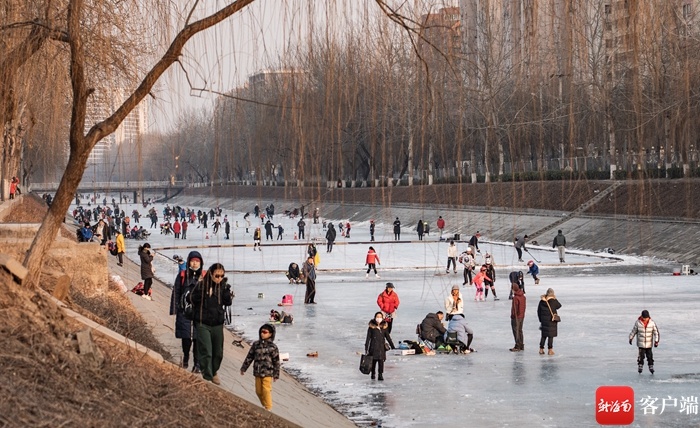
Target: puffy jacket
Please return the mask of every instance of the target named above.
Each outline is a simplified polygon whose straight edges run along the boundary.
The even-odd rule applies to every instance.
[[[225,320],[225,311],[224,307],[232,305],[232,295],[230,286],[225,278],[218,284],[214,283],[209,272],[195,286],[190,295],[191,302],[193,306],[193,320],[206,325],[211,326],[223,325]]]
[[[473,334],[472,330],[468,325],[466,319],[462,316],[456,316],[451,319],[448,324],[447,331],[451,333],[456,331],[458,340],[466,345],[468,342],[468,334]]]
[[[397,294],[394,290],[389,294],[386,289],[378,296],[377,303],[381,311],[388,314],[392,314],[398,309],[400,302]]]
[[[553,297],[547,298],[546,295],[542,295],[537,310],[538,318],[541,325],[541,330],[543,335],[546,336],[557,337],[557,327],[558,323],[552,321],[552,313],[556,314],[562,305],[557,299]]]
[[[386,360],[386,353],[385,342],[389,343],[391,349],[395,348],[394,344],[388,331],[388,324],[384,321],[379,325],[373,318],[369,323],[365,344],[365,354],[370,355],[376,360]]]
[[[186,318],[183,310],[180,306],[181,301],[181,297],[188,287],[198,282],[203,272],[201,264],[199,269],[195,271],[189,268],[190,260],[196,258],[203,260],[201,254],[196,251],[191,251],[187,258],[185,270],[178,273],[175,279],[171,295],[170,310],[169,315],[176,315],[175,330],[175,334],[176,338],[192,338],[192,321]]]
[[[558,233],[555,237],[553,241],[553,248],[559,246],[566,246],[566,241],[565,237],[562,233]]]
[[[445,335],[446,329],[438,318],[437,314],[433,313],[429,313],[424,319],[421,324],[421,339],[430,341],[435,342],[436,337],[439,335]]]
[[[379,258],[377,254],[374,250],[369,250],[366,257],[366,264],[371,264],[380,263]],[[396,293],[391,293],[394,294]]]
[[[456,306],[454,299],[452,295],[447,296],[444,301],[445,309],[447,314],[463,314],[463,299],[460,291],[458,299]]]
[[[630,342],[637,335],[637,346],[640,348],[650,348],[659,342],[660,338],[659,331],[654,321],[649,317],[646,323],[645,323],[643,318],[640,316],[635,323],[629,337]]]
[[[334,242],[337,236],[337,235],[336,231],[333,225],[331,224],[330,224],[327,231],[326,235],[326,239],[329,241]]]
[[[253,373],[255,377],[271,377],[274,379],[279,379],[280,367],[279,350],[274,343],[275,333],[275,328],[270,324],[265,324],[259,328],[259,340],[253,343],[241,367],[241,371],[245,372],[252,362],[254,364],[253,369]],[[263,329],[267,330],[272,333],[268,339],[263,340],[260,332]]]
[[[117,234],[116,240],[117,252],[120,253],[124,253],[125,251],[125,245],[124,236],[121,234]]]
[[[457,247],[458,246],[450,244],[452,245],[449,245],[447,252],[448,257],[452,258],[456,258],[458,253]]]
[[[443,218],[439,218],[437,221],[437,226],[439,229],[443,229],[445,226],[445,222]]]

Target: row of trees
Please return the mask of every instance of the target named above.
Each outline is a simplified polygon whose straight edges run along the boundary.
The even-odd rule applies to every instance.
[[[459,26],[446,18],[427,17],[425,12],[441,13],[438,7],[398,11],[393,23],[370,14],[363,17],[362,31],[348,26],[344,34],[316,31],[292,47],[269,69],[278,70],[220,97],[214,112],[190,114],[164,139],[165,151],[180,159],[179,174],[222,180],[235,179],[305,181],[366,180],[370,182],[381,177],[411,178],[420,175],[431,181],[436,169],[452,169],[465,180],[534,170],[544,175],[549,168],[598,170],[597,177],[612,177],[615,169],[680,168],[685,175],[696,174],[697,160],[699,74],[692,72],[700,66],[697,22],[695,15],[675,1],[619,2],[596,0],[509,2],[482,2],[464,1]],[[528,4],[530,8],[518,9],[515,4]]]

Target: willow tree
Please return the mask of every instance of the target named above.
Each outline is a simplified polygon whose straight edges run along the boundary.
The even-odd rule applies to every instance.
[[[85,133],[85,126],[88,106],[95,89],[90,84],[92,76],[87,74],[89,60],[99,55],[86,49],[90,38],[97,33],[114,31],[118,27],[102,28],[104,16],[94,14],[103,2],[91,3],[84,0],[69,0],[64,8],[55,11],[61,18],[51,20],[57,25],[47,22],[48,12],[32,20],[33,33],[48,33],[38,40],[47,40],[51,34],[59,34],[68,51],[69,78],[72,90],[70,102],[71,106],[71,118],[69,134],[70,155],[53,202],[33,241],[23,265],[29,269],[28,282],[34,287],[39,280],[41,263],[56,235],[81,180],[91,151],[100,140],[113,133],[129,114],[151,91],[158,80],[168,68],[180,59],[186,43],[197,34],[218,24],[251,4],[255,0],[238,0],[211,12],[198,11],[199,2],[195,2],[185,21],[164,53],[142,77],[137,87],[111,115],[96,123]],[[41,49],[30,46],[23,51],[14,52],[13,57]],[[134,12],[125,3],[115,2],[126,13]],[[203,14],[203,18],[190,23],[190,18],[198,13]],[[2,92],[3,102],[6,106],[9,97],[7,93]],[[135,3],[131,3],[135,8],[140,7]],[[18,63],[22,58],[14,58]],[[5,124],[9,118],[4,117]],[[114,23],[120,22],[115,18]]]

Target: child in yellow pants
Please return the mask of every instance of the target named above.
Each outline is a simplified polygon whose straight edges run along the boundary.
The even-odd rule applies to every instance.
[[[259,340],[253,343],[241,368],[241,375],[244,375],[251,363],[254,363],[254,370],[256,393],[263,407],[268,410],[272,409],[272,382],[279,378],[280,366],[279,352],[277,346],[273,343],[275,335],[275,328],[270,324],[265,324],[259,328]]]

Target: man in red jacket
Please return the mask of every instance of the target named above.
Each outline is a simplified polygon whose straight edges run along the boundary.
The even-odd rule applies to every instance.
[[[443,230],[445,226],[445,220],[440,215],[437,221],[437,225],[439,232],[439,237],[442,238]]]
[[[384,314],[384,320],[388,325],[388,332],[390,333],[392,329],[395,313],[399,306],[399,297],[394,291],[394,285],[390,281],[386,286],[385,290],[378,296],[377,303],[380,309]]]

